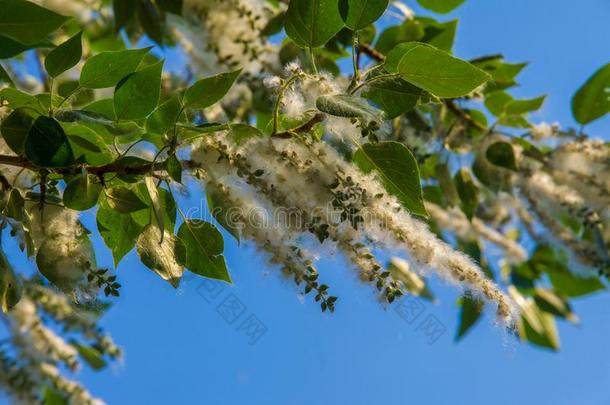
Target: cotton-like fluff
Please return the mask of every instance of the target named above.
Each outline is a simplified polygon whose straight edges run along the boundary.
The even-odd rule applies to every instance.
[[[564,144],[552,152],[548,160],[550,172],[556,183],[563,184],[572,188],[586,201],[587,205],[600,213],[610,209],[610,144],[599,140],[584,139],[578,141]]]
[[[578,218],[585,227],[589,227],[597,233],[601,224],[599,214],[587,206],[585,199],[569,186],[564,184],[557,184],[551,176],[543,171],[539,171],[522,177],[519,183],[520,190],[541,223],[547,229],[544,234],[548,241],[558,245],[570,255],[571,269],[579,269],[587,271],[604,269],[609,265],[608,260],[598,248],[592,244],[579,238],[557,219],[562,213],[568,213]]]
[[[31,361],[37,362],[54,361],[52,362],[61,361],[71,369],[75,369],[78,363],[76,349],[65,341],[53,331],[45,326],[37,313],[35,304],[27,297],[23,297],[20,301],[10,312],[9,322],[13,333],[15,344],[20,347],[22,355]]]
[[[220,204],[214,208],[222,210],[216,213],[216,218],[247,240],[253,241],[260,250],[270,255],[270,262],[281,266],[283,273],[294,279],[297,284],[305,283],[305,293],[315,291],[325,308],[333,309],[333,301],[328,294],[328,290],[320,285],[314,264],[317,258],[303,247],[306,242],[302,232],[303,218],[291,209],[281,209],[274,205],[266,194],[274,192],[258,182],[259,192],[250,183],[260,178],[255,174],[247,174],[240,170],[241,178],[237,173],[240,169],[234,167],[216,151],[198,147],[191,156],[200,163],[205,172],[206,192]]]
[[[325,227],[321,233],[337,243],[338,247],[350,258],[361,242],[372,241],[379,246],[406,252],[419,270],[425,273],[429,269],[446,278],[479,293],[488,300],[498,305],[498,315],[511,322],[514,315],[514,307],[510,299],[467,257],[436,237],[425,224],[406,213],[395,198],[389,195],[374,176],[364,176],[353,166],[342,159],[333,148],[322,142],[310,143],[306,141],[269,139],[254,139],[242,145],[235,145],[227,137],[222,146],[216,145],[213,139],[207,138],[208,147],[223,149],[238,160],[245,161],[240,168],[244,171],[258,172],[258,180],[272,186],[272,193],[278,196],[272,201],[284,207],[295,207],[312,221],[316,220]],[[321,232],[314,222],[312,232]],[[363,266],[359,259],[357,265]]]
[[[36,256],[36,262],[41,273],[54,284],[65,291],[76,294],[75,298],[89,300],[97,295],[97,288],[86,280],[86,276],[95,264],[95,258],[92,246],[86,235],[83,227],[78,220],[78,215],[77,211],[54,205],[45,204],[42,210],[38,202],[27,201],[26,206],[27,221],[25,225],[27,233],[32,242],[32,247]]]
[[[349,84],[346,78],[342,77],[338,78],[326,73],[321,73],[317,75],[310,75],[303,72],[297,63],[294,62],[287,65],[284,69],[289,81],[290,77],[297,78],[286,89],[281,98],[281,110],[284,115],[289,118],[299,120],[304,118],[308,113],[317,112],[316,102],[320,96],[324,96],[335,95],[344,93]],[[361,131],[355,122],[347,118],[329,115],[324,118],[323,124],[326,133],[336,140],[347,141],[351,145],[353,140],[362,141]],[[273,83],[268,81],[268,85]]]
[[[523,247],[515,241],[510,239],[495,229],[486,225],[483,221],[475,217],[470,222],[461,210],[454,208],[444,209],[437,205],[432,203],[426,202],[425,206],[427,211],[440,228],[452,231],[462,238],[470,240],[481,238],[486,240],[502,248],[506,253],[506,258],[509,263],[516,263],[521,262],[527,259],[527,253]]]
[[[558,123],[554,123],[550,124],[546,122],[541,122],[531,128],[530,133],[534,140],[539,141],[550,138],[558,131],[560,127]]]
[[[191,57],[193,66],[199,74],[205,75],[217,73],[229,69],[243,68],[245,73],[255,74],[276,64],[277,50],[260,34],[274,13],[269,3],[263,0],[185,0],[183,4],[183,14],[186,24],[176,18],[170,18],[169,23],[172,32],[177,41]]]

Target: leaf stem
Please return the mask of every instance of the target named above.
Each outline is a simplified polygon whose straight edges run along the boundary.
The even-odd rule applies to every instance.
[[[273,114],[273,120],[272,135],[276,134],[278,129],[279,113],[281,102],[285,92],[288,88],[291,85],[299,78],[299,74],[294,74],[288,78],[285,83],[282,84],[278,90],[276,103],[275,104]]]
[[[350,92],[350,94],[354,94],[360,89],[366,86],[375,81],[392,78],[396,78],[401,76],[397,73],[393,73],[391,74],[384,74],[376,76],[366,80],[357,86],[353,88]]]
[[[309,55],[312,72],[316,75],[318,74],[318,70],[316,65],[314,52],[312,47],[309,47]]]

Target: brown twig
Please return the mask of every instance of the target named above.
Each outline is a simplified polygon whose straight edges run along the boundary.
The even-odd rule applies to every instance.
[[[287,139],[292,137],[294,133],[304,133],[308,132],[317,124],[323,121],[325,116],[321,113],[317,113],[317,114],[313,116],[310,120],[299,126],[295,128],[280,132],[277,133],[271,136],[275,138],[280,138]]]
[[[119,161],[100,166],[70,166],[66,167],[49,169],[56,173],[65,175],[76,174],[80,172],[84,168],[91,174],[99,176],[108,173],[114,173],[124,175],[145,174],[152,171],[165,169],[165,162],[150,163],[131,166],[126,165]],[[20,156],[0,155],[0,164],[26,168],[32,170],[38,170],[42,168],[35,165],[25,158]]]
[[[456,105],[452,99],[446,99],[442,101],[446,107],[460,119],[467,123],[469,125],[473,127],[482,131],[486,131],[487,129],[486,127],[475,120],[466,112]]]
[[[358,48],[357,49],[359,53],[363,53],[375,60],[381,62],[385,61],[385,57],[384,55],[367,44],[358,44]]]

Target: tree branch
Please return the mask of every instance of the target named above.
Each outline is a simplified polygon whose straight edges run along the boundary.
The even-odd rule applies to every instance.
[[[469,125],[482,131],[485,131],[487,128],[476,121],[467,113],[454,103],[454,99],[444,99],[443,102],[445,106],[459,118],[465,122]],[[385,61],[385,56],[381,53],[376,50],[369,45],[365,44],[358,44],[358,51],[363,53],[375,60],[381,62]]]
[[[84,168],[91,174],[99,176],[108,173],[114,173],[124,175],[144,174],[151,171],[162,170],[165,168],[165,162],[150,163],[130,166],[117,161],[101,166],[89,166],[83,165],[58,168],[49,168],[39,167],[33,164],[25,158],[20,156],[0,155],[0,164],[26,168],[30,170],[37,171],[43,169],[47,169],[57,173],[65,175],[76,174],[80,172]]]
[[[294,133],[304,133],[308,132],[318,123],[323,122],[325,115],[321,113],[317,113],[308,121],[298,127],[274,134],[272,137],[276,138],[280,138],[287,139],[292,137]]]

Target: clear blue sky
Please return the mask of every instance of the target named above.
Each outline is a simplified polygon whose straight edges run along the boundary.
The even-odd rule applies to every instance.
[[[454,343],[457,315],[455,290],[435,281],[432,286],[440,302],[436,304],[423,303],[423,314],[410,326],[390,307],[385,309],[375,301],[372,289],[357,282],[353,272],[338,258],[320,267],[326,281],[340,298],[335,315],[322,314],[310,296],[302,303],[293,284],[282,279],[251,246],[238,247],[227,237],[226,256],[236,285],[227,288],[210,304],[197,292],[202,280],[191,277],[176,291],[139,263],[133,251],[121,264],[117,272],[123,287],[120,299],[102,322],[125,351],[125,363],[100,373],[84,369],[79,376],[86,385],[110,404],[202,404],[269,405],[415,403],[438,404],[610,404],[610,352],[607,345],[610,334],[607,311],[610,298],[606,292],[574,302],[582,323],[577,327],[560,322],[562,351],[558,354],[521,345],[493,325],[489,315],[459,344]],[[461,18],[455,53],[464,59],[501,51],[510,62],[531,61],[521,77],[522,87],[515,91],[516,96],[527,97],[549,94],[545,107],[536,117],[573,126],[569,105],[572,93],[598,68],[610,61],[610,3],[606,0],[512,0],[466,0],[465,4],[449,16]],[[228,324],[216,310],[218,304],[233,293],[247,309],[234,324]],[[428,315],[434,315],[448,330],[431,346],[417,324]],[[252,313],[265,324],[267,331],[253,346],[238,325]],[[610,119],[591,125],[588,132],[600,136],[610,134]],[[98,239],[99,262],[108,266],[113,262]],[[196,204],[201,195],[194,195],[187,203]],[[93,229],[93,218],[85,218]]]

